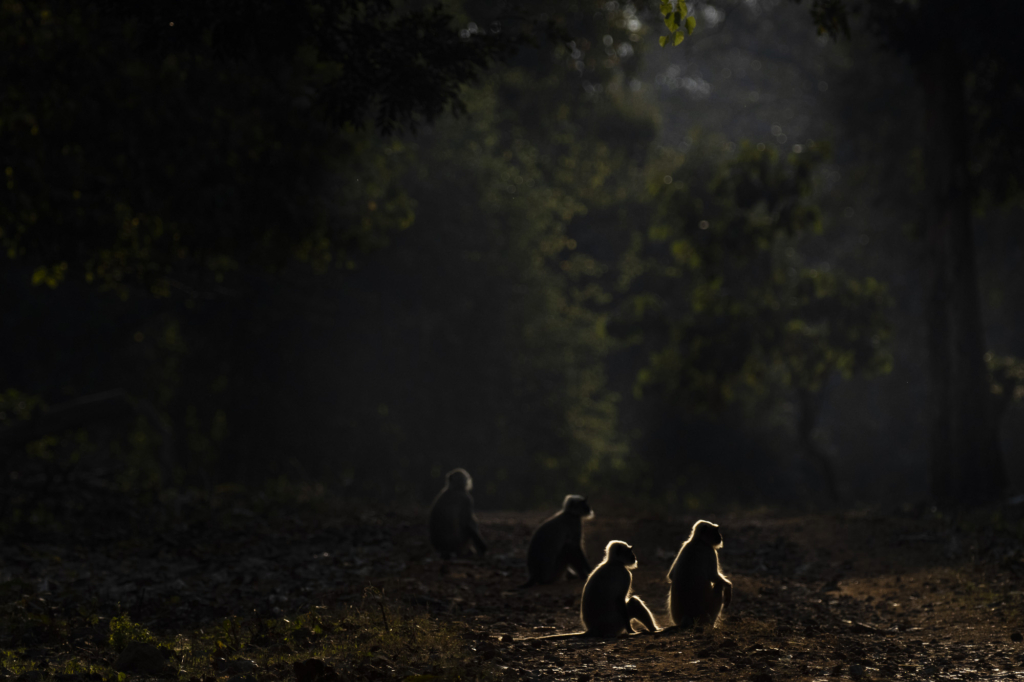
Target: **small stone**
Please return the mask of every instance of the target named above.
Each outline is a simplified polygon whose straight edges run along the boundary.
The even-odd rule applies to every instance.
[[[867,669],[864,665],[858,664],[851,664],[850,667],[850,675],[853,679],[857,680],[866,679],[869,675]]]

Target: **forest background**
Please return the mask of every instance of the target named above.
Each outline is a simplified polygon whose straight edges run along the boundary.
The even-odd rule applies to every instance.
[[[240,9],[231,3],[153,3],[147,14],[116,0],[88,4],[3,1],[0,6],[4,44],[0,105],[0,239],[5,247],[0,304],[0,446],[5,454],[3,523],[7,529],[56,527],[82,510],[74,491],[89,487],[156,494],[166,487],[280,489],[296,485],[352,502],[426,505],[454,466],[470,469],[481,509],[549,507],[567,492],[680,511],[758,505],[801,508],[856,503],[990,502],[1024,487],[1020,356],[1024,356],[1021,208],[1014,183],[983,183],[987,171],[1014,176],[990,157],[975,157],[971,215],[986,369],[986,404],[1006,478],[983,499],[949,499],[936,491],[929,241],[932,100],[913,61],[885,40],[872,13],[850,16],[852,39],[803,5],[771,0],[690,3],[697,29],[677,47],[657,46],[667,29],[656,7],[617,2],[494,6],[469,2],[433,9],[374,3]],[[996,32],[991,44],[1013,46]]]

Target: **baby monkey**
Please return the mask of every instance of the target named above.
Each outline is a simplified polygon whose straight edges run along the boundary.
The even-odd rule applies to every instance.
[[[732,583],[722,574],[718,559],[717,550],[723,546],[723,540],[718,525],[704,520],[699,520],[693,525],[690,536],[682,545],[668,573],[668,579],[671,584],[668,601],[668,609],[675,624],[683,629],[698,625],[715,626],[724,607],[730,604],[732,596]]]

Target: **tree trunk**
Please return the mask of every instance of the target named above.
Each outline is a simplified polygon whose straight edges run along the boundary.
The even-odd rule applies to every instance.
[[[918,63],[926,100],[928,202],[924,213],[930,272],[927,307],[932,430],[931,489],[935,501],[942,506],[979,505],[999,498],[1006,485],[1005,467],[999,454],[995,417],[984,358],[985,350],[971,219],[971,191],[968,170],[968,134],[963,72],[956,50],[944,43],[934,44],[934,50]]]

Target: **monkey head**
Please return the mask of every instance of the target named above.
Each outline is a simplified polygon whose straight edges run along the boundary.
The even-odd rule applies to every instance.
[[[637,567],[637,560],[631,546],[622,541],[614,540],[608,543],[605,549],[605,561],[612,561],[621,562],[626,568],[633,569]]]
[[[720,549],[723,545],[723,539],[718,524],[703,520],[699,520],[694,524],[690,538],[706,543],[715,549]]]
[[[472,478],[466,470],[461,468],[456,468],[446,475],[448,486],[454,489],[465,490],[467,491],[472,489]]]
[[[563,512],[585,518],[592,518],[594,514],[587,501],[584,497],[580,495],[570,494],[565,497],[563,503]]]

